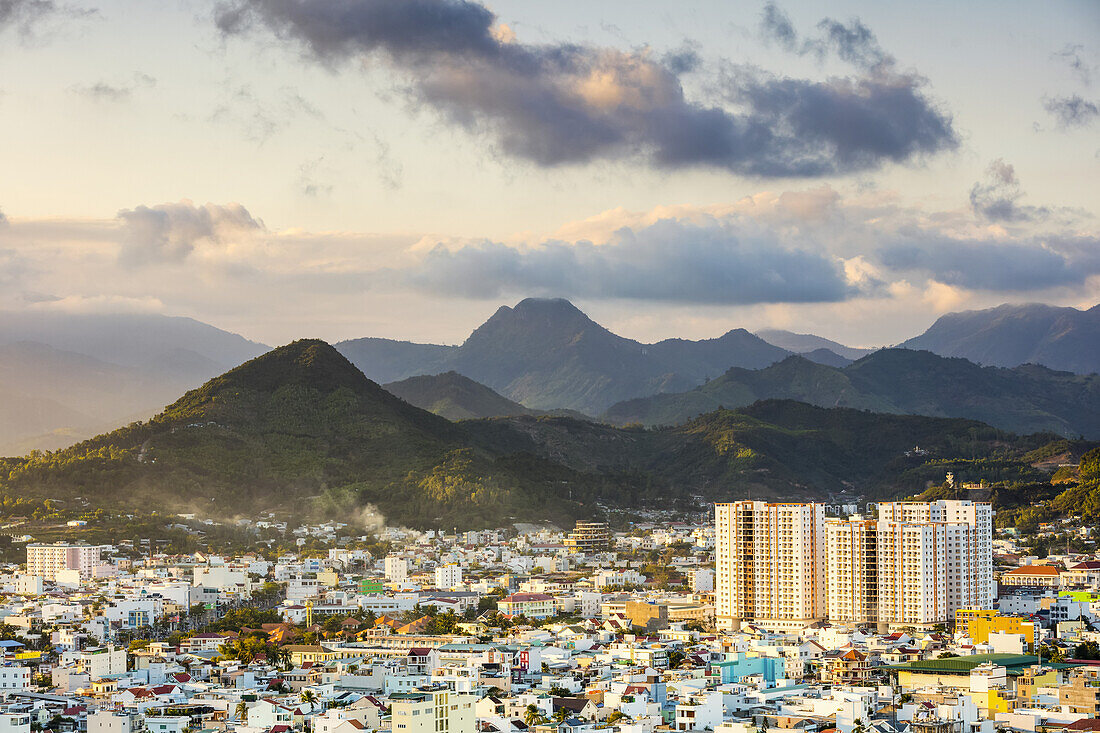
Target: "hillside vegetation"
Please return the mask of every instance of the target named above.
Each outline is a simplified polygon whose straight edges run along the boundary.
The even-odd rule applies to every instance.
[[[974,421],[877,414],[847,409],[825,409],[791,401],[764,401],[738,410],[718,409],[676,428],[615,427],[565,417],[515,416],[452,423],[389,394],[323,341],[300,341],[269,352],[183,395],[156,417],[59,451],[0,461],[0,492],[8,496],[75,502],[78,497],[96,506],[197,512],[204,516],[254,515],[265,509],[353,519],[368,505],[394,523],[420,527],[476,527],[543,519],[565,522],[602,512],[597,506],[633,508],[741,498],[825,498],[840,494],[882,496],[921,490],[950,470],[959,475],[1038,481],[1044,478],[1024,457],[1053,441],[1052,436],[1017,437]]]

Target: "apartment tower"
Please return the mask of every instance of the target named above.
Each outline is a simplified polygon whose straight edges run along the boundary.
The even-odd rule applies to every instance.
[[[824,531],[824,504],[767,503],[756,500],[716,505],[716,616],[720,628],[736,630],[744,621],[777,630],[798,629],[823,617],[825,613],[826,585],[826,547]]]

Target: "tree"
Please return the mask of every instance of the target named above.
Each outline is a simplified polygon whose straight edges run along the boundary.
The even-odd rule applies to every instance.
[[[235,710],[235,716],[238,721],[246,719],[248,710],[248,705],[243,700],[237,704]]]
[[[607,717],[606,722],[613,725],[614,724],[626,717],[621,711],[615,710]]]
[[[309,689],[305,689],[300,693],[300,697],[302,701],[311,705],[311,707],[315,704],[317,700],[317,696],[313,691]]]
[[[545,722],[547,720],[538,707],[533,704],[529,704],[524,711],[524,723],[529,727]]]
[[[553,716],[553,720],[559,723],[563,722],[569,716],[570,710],[566,706],[561,706],[555,711]]]

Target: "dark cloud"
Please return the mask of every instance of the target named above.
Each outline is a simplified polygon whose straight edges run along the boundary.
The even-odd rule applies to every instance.
[[[9,28],[15,28],[25,40],[34,37],[38,25],[51,16],[74,18],[85,18],[96,15],[98,11],[59,3],[54,0],[0,0],[0,33]]]
[[[419,267],[405,273],[406,282],[424,291],[476,298],[523,294],[558,294],[570,297],[635,299],[707,304],[742,304],[788,302],[836,302],[854,295],[838,260],[825,254],[780,245],[774,237],[745,235],[730,227],[717,224],[706,226],[666,219],[639,231],[622,230],[610,244],[548,242],[527,250],[492,242],[481,242],[452,251],[441,245],[432,250]]]
[[[124,264],[133,266],[165,262],[180,262],[187,258],[200,243],[225,244],[235,236],[264,230],[263,224],[252,217],[246,209],[238,204],[196,206],[187,201],[151,206],[143,206],[118,212],[117,217],[123,225],[122,248],[118,259]]]
[[[1100,106],[1096,103],[1086,100],[1079,95],[1075,95],[1068,97],[1057,97],[1044,99],[1043,105],[1047,112],[1051,114],[1062,128],[1084,127],[1093,123],[1100,114]]]
[[[765,41],[774,42],[786,50],[801,55],[812,54],[822,59],[831,53],[843,61],[866,70],[894,66],[896,60],[882,49],[874,33],[856,17],[846,24],[831,18],[825,18],[816,25],[817,34],[801,38],[787,14],[772,1],[764,6],[760,26],[760,35]]]
[[[51,0],[0,0],[0,32],[9,27],[18,27],[22,33],[28,33],[35,22],[48,15],[58,11],[58,6]]]
[[[1100,273],[1100,258],[1094,253],[1100,245],[1100,239],[1086,237],[997,241],[993,240],[965,240],[927,235],[901,239],[883,248],[878,254],[879,261],[892,270],[908,273],[919,273],[942,283],[976,290],[1010,292],[1038,291],[1054,287],[1082,285],[1088,277]]]
[[[1023,206],[1017,203],[1023,195],[1013,166],[1002,159],[998,159],[989,164],[986,181],[975,183],[970,192],[971,207],[977,215],[989,221],[1008,222],[1028,221],[1047,216],[1051,211],[1045,207]]]
[[[688,99],[679,78],[699,65],[693,52],[661,57],[644,50],[632,52],[562,43],[538,45],[514,42],[483,4],[459,0],[343,0],[321,3],[298,0],[231,0],[221,5],[215,20],[224,34],[235,35],[260,27],[301,45],[310,57],[332,67],[356,57],[383,58],[410,75],[412,95],[455,124],[492,137],[506,154],[547,166],[640,156],[663,168],[708,167],[759,176],[817,176],[872,169],[888,162],[907,162],[957,146],[952,120],[926,97],[922,78],[894,70],[868,30],[855,21],[848,25],[824,23],[820,42],[862,70],[855,78],[815,82],[740,71],[728,75],[724,107]]]
[[[760,26],[762,36],[767,40],[773,41],[789,51],[796,51],[798,46],[798,35],[788,15],[773,2],[767,2],[763,8]]]

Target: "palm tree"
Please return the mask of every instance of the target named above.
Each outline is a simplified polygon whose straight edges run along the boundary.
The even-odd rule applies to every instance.
[[[317,699],[316,695],[313,691],[309,689],[305,689],[300,693],[300,697],[303,702],[310,704],[311,708],[316,703]]]
[[[529,704],[526,708],[524,714],[524,723],[529,727],[530,727],[546,720],[539,708],[533,704]]]
[[[560,723],[564,721],[569,715],[570,711],[567,707],[563,706],[558,708],[558,710],[554,712],[553,718],[556,722]]]
[[[247,716],[248,706],[246,702],[242,700],[242,701],[238,703],[235,709],[235,716],[237,720],[244,720]]]

